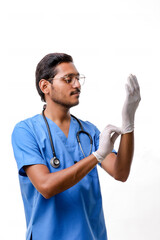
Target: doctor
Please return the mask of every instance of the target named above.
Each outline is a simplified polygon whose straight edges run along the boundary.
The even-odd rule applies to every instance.
[[[134,118],[136,110],[140,100],[140,92],[138,83],[136,77],[130,74],[126,86],[126,98],[122,112],[122,129],[109,125],[103,130],[101,134],[95,126],[89,122],[80,121],[80,124],[70,113],[70,108],[77,105],[79,102],[81,87],[85,79],[84,75],[80,74],[74,65],[72,57],[66,54],[60,53],[53,53],[47,55],[38,63],[36,71],[36,86],[39,94],[46,105],[42,114],[38,114],[17,124],[14,129],[12,135],[12,142],[14,153],[18,168],[20,185],[24,206],[27,226],[26,239],[31,240],[107,240],[107,233],[104,219],[101,194],[97,170],[97,163],[109,174],[117,180],[125,182],[129,175],[134,149]],[[118,153],[114,152],[114,142],[121,133],[121,138]],[[77,140],[77,132],[81,131],[79,135],[80,143]],[[56,159],[55,163],[52,159]]]

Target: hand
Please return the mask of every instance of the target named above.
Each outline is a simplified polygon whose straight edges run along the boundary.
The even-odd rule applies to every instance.
[[[113,148],[114,148],[114,144],[117,138],[121,133],[121,129],[115,126],[109,125],[108,126],[107,125],[103,131],[102,131],[100,135],[99,146],[98,150],[95,152],[93,152],[93,154],[97,159],[100,162],[102,162],[107,155],[112,152]],[[112,134],[113,132],[113,136]]]
[[[128,133],[133,131],[134,129],[134,121],[135,113],[141,99],[140,94],[140,89],[136,76],[135,76],[131,74],[128,78],[128,82],[125,87],[126,87],[126,98],[122,111],[122,134]]]

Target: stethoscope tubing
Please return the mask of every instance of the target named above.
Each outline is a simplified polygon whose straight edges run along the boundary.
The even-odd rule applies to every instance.
[[[48,134],[49,136],[50,143],[52,151],[53,157],[50,161],[50,165],[51,163],[52,167],[57,168],[60,166],[60,161],[56,156],[55,150],[52,138],[51,133],[48,122],[46,118],[44,113],[45,109],[46,108],[43,108],[42,115],[46,125]],[[89,137],[90,141],[90,150],[89,155],[90,155],[92,151],[93,141],[91,136],[88,132],[84,131],[82,124],[79,119],[75,117],[75,116],[71,114],[71,116],[75,119],[76,119],[80,126],[81,130],[77,132],[76,136],[77,138],[77,140],[81,150],[84,157],[84,158],[86,157],[81,144],[80,139],[80,134],[85,134]],[[76,160],[75,163],[77,162]]]

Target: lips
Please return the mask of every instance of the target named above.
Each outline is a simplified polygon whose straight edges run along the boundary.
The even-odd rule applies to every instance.
[[[79,95],[80,94],[80,90],[78,89],[75,91],[71,92],[70,96],[71,95],[77,95],[78,94]]]

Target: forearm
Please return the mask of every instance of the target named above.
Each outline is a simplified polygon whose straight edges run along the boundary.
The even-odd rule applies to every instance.
[[[49,194],[54,195],[64,191],[77,183],[85,176],[95,167],[98,162],[96,158],[92,155],[90,155],[90,156],[78,162],[72,166],[55,173],[49,174],[50,175],[48,178],[47,185],[48,185],[50,190],[49,193]]]
[[[129,175],[130,171],[130,169],[133,157],[134,149],[134,132],[133,132],[122,135],[121,138],[120,143],[117,155],[115,162],[114,168],[115,170],[115,177],[117,180],[126,181]]]
[[[51,197],[68,189],[77,183],[85,176],[95,167],[98,162],[96,158],[95,158],[93,154],[91,154],[91,155],[81,160],[72,166],[68,168],[52,173],[50,173],[47,167],[43,165],[34,165],[26,167],[25,169],[28,176],[38,191],[47,199]]]
[[[102,166],[104,170],[117,180],[122,181],[126,181],[129,175],[131,165],[134,151],[134,123],[135,113],[141,99],[139,85],[136,76],[135,76],[131,74],[128,78],[128,81],[126,85],[126,98],[122,111],[122,116],[121,139],[117,156],[116,156],[112,153],[108,154],[106,158],[102,161]]]

